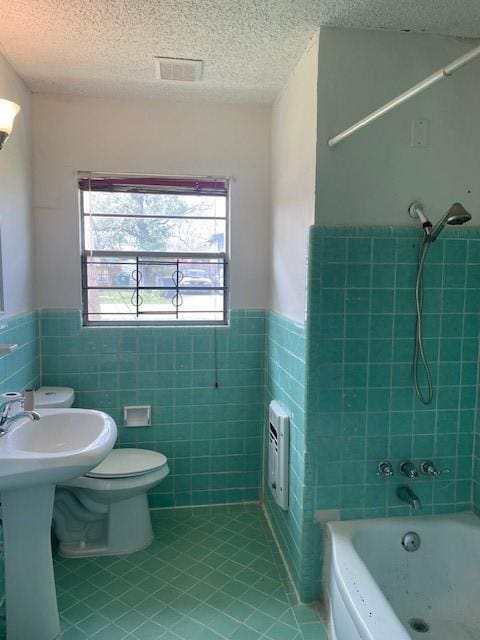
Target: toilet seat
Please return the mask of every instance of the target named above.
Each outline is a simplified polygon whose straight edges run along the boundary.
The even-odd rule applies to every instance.
[[[167,459],[163,454],[153,451],[142,449],[129,448],[127,449],[113,449],[106,458],[98,465],[85,474],[86,477],[104,479],[123,478],[139,476],[162,469],[167,463]]]

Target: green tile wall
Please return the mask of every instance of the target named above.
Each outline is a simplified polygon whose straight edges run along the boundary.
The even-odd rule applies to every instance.
[[[152,406],[152,426],[145,428],[120,428],[118,445],[143,447],[163,452],[169,459],[171,474],[150,494],[151,505],[157,507],[239,502],[259,499],[261,474],[261,440],[264,410],[264,334],[265,314],[263,310],[241,310],[232,312],[230,326],[217,328],[157,327],[81,327],[79,311],[49,309],[40,311],[43,384],[72,386],[77,392],[76,406],[105,410],[121,425],[124,405],[148,404]],[[216,362],[219,387],[214,388]]]
[[[480,436],[477,425],[476,430],[474,448],[473,472],[472,489],[473,510],[474,510],[476,514],[480,516]]]
[[[266,324],[266,404],[267,414],[265,424],[268,423],[268,404],[273,399],[279,401],[290,414],[290,461],[289,510],[285,511],[278,507],[271,497],[266,476],[268,470],[267,459],[267,428],[265,432],[265,452],[264,479],[266,508],[287,562],[298,592],[303,601],[311,601],[315,596],[313,584],[318,582],[312,543],[313,539],[311,530],[313,506],[313,492],[309,479],[311,475],[309,471],[310,463],[306,453],[305,406],[305,335],[304,326],[276,313],[268,313]]]
[[[473,510],[480,517],[480,424],[478,420],[478,413],[475,427],[474,448],[472,483],[472,492]],[[479,398],[480,390],[477,390],[477,408],[479,405]]]
[[[18,348],[11,353],[0,357],[0,394],[9,391],[21,391],[29,387],[38,387],[40,383],[39,331],[38,313],[34,311],[0,319],[0,344],[17,344]]]
[[[445,230],[430,250],[425,270],[425,346],[431,365],[435,391],[434,403],[427,407],[417,400],[413,391],[411,362],[414,345],[415,315],[414,292],[420,232],[416,230],[381,228],[313,228],[311,234],[311,273],[309,309],[310,359],[308,375],[310,395],[307,417],[311,438],[309,445],[316,463],[314,477],[316,509],[339,509],[342,518],[389,516],[409,514],[411,509],[399,501],[395,494],[396,486],[410,482],[397,474],[389,481],[375,475],[377,461],[388,458],[397,466],[405,457],[417,463],[429,457],[441,468],[448,467],[452,472],[437,479],[420,478],[412,484],[423,503],[422,514],[470,509],[472,505],[472,460],[476,411],[478,342],[480,299],[480,232],[476,228]]]

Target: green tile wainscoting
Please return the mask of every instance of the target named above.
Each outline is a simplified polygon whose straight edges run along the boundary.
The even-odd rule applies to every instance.
[[[77,390],[76,406],[102,410],[112,415],[119,426],[118,446],[135,446],[161,451],[168,457],[171,473],[164,481],[150,492],[151,507],[186,506],[259,500],[261,475],[261,440],[264,410],[264,338],[265,312],[261,310],[232,310],[229,327],[82,327],[80,312],[76,310],[45,309],[40,312],[42,363],[42,382],[46,385],[67,385]],[[123,428],[123,405],[152,405],[152,426],[144,428]]]
[[[313,228],[311,232],[309,302],[310,361],[307,376],[311,390],[306,419],[312,434],[311,449],[315,462],[315,509],[339,509],[341,519],[405,515],[412,511],[395,496],[396,486],[410,482],[397,474],[389,480],[375,476],[376,464],[382,459],[391,459],[396,470],[401,459],[423,460],[432,459],[439,468],[449,467],[452,473],[433,479],[424,476],[415,481],[414,489],[422,501],[421,515],[472,509],[472,459],[477,405],[479,312],[480,308],[480,230],[475,228],[456,230],[445,229],[430,250],[425,269],[424,328],[426,352],[430,362],[435,390],[433,405],[425,406],[418,401],[413,390],[412,359],[414,346],[415,316],[414,290],[421,230],[396,228]]]
[[[7,317],[0,317],[0,344],[18,344],[17,349],[10,353],[0,356],[0,394],[10,391],[22,391],[26,388],[40,386],[40,363],[39,340],[38,312],[34,311]]]
[[[290,415],[289,499],[289,511],[284,511],[275,503],[268,488],[268,428],[265,429],[264,466],[264,501],[267,512],[289,568],[294,583],[301,600],[307,602],[314,600],[318,595],[319,581],[313,548],[312,524],[313,520],[313,497],[305,439],[305,352],[306,344],[304,326],[294,322],[284,316],[269,312],[266,321],[266,352],[265,357],[266,379],[266,403],[267,415],[264,425],[268,426],[268,404],[273,399],[277,400],[286,408]]]

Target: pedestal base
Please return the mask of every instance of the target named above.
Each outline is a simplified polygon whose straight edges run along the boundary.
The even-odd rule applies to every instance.
[[[7,636],[8,640],[54,640],[60,632],[60,628],[53,568],[50,534],[55,485],[47,485],[38,487],[4,491],[1,494],[4,539]]]

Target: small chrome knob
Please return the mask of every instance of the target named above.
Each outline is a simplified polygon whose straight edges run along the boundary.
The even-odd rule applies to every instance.
[[[402,461],[399,466],[399,471],[402,475],[406,476],[411,479],[416,479],[418,476],[418,472],[414,464],[410,461]]]
[[[378,463],[376,475],[379,476],[386,477],[388,478],[394,476],[393,467],[390,461],[382,461]]]

